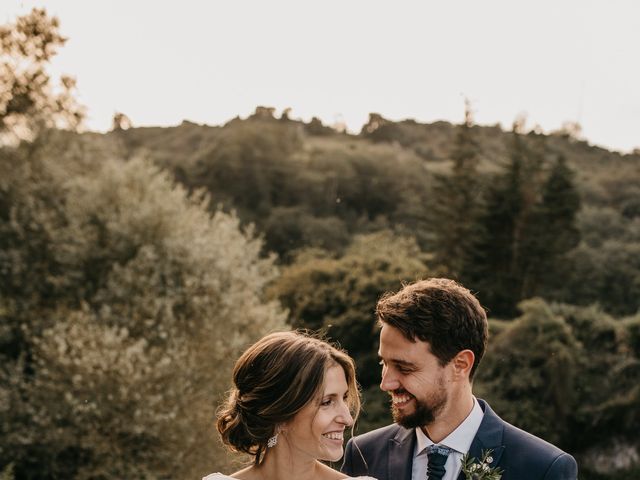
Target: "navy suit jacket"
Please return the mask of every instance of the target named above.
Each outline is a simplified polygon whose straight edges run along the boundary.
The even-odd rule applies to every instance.
[[[493,449],[491,467],[500,467],[503,471],[502,480],[577,480],[577,464],[573,457],[545,441],[509,424],[496,415],[486,402],[478,400],[484,414],[483,419],[469,450],[469,456],[480,459],[483,450]],[[416,439],[415,431],[393,424],[350,439],[346,446],[343,465],[341,471],[351,476],[369,475],[381,480],[411,480],[412,468]],[[457,480],[464,480],[464,476],[461,472]]]

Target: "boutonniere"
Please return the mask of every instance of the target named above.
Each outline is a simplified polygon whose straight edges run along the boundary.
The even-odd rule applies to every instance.
[[[480,460],[473,457],[469,457],[468,453],[464,455],[461,461],[462,463],[462,472],[465,476],[465,480],[500,480],[502,476],[503,470],[497,467],[492,468],[490,465],[493,461],[493,457],[491,456],[492,450],[488,449],[489,450],[483,450]]]

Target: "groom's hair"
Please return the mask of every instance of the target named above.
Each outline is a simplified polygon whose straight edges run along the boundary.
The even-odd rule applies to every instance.
[[[469,290],[453,280],[442,278],[431,278],[406,285],[398,292],[384,294],[377,303],[376,314],[380,325],[386,324],[400,330],[404,337],[413,342],[417,339],[429,343],[431,351],[438,359],[442,366],[446,365],[461,351],[467,349],[474,353],[475,359],[470,374],[471,380],[485,351],[488,337],[488,325],[486,312],[477,299]]]

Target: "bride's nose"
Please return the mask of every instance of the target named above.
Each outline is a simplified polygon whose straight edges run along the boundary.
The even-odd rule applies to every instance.
[[[340,423],[344,424],[348,427],[353,424],[353,418],[351,414],[350,410],[346,402],[342,402],[340,411],[336,420]]]

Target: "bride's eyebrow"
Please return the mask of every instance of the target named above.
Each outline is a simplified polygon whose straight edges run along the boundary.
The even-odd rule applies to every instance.
[[[325,393],[322,398],[327,397],[337,397],[346,395],[349,391],[347,390],[349,389],[345,390],[343,394],[341,396],[339,393],[335,392],[329,393]]]

